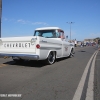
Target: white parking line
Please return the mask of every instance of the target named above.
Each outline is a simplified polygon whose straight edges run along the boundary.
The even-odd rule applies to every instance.
[[[82,93],[85,82],[86,78],[89,68],[90,65],[93,58],[95,54],[97,54],[98,51],[95,51],[94,53],[87,64],[87,65],[82,76],[78,86],[74,95],[73,99],[71,100],[80,100],[81,98]],[[90,99],[89,98],[89,100],[90,100]],[[91,100],[92,100],[92,99],[91,98]]]
[[[93,91],[94,83],[93,85],[94,80],[94,76],[95,64],[96,57],[98,52],[96,52],[96,55],[94,57],[91,68],[89,80],[88,85],[86,97],[86,100],[93,100],[94,99],[93,96],[94,95]]]

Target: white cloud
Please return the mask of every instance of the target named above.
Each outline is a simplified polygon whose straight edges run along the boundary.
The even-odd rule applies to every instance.
[[[33,22],[28,20],[20,19],[16,20],[12,18],[13,19],[9,19],[4,17],[3,20],[5,21],[12,22],[10,21],[15,22],[22,24],[37,25],[43,25],[47,26],[49,25],[45,22]]]
[[[5,18],[3,19],[6,21],[9,19]]]
[[[18,20],[17,21],[17,22],[22,24],[26,24],[26,21],[21,19],[20,19]]]
[[[43,22],[36,22],[32,23],[32,25],[49,25],[47,23]]]
[[[26,20],[20,19],[16,21],[19,23],[24,24],[25,24],[38,25],[49,25],[45,22],[33,22]]]
[[[2,20],[7,21],[8,19],[4,17],[3,16]]]
[[[3,17],[2,20],[5,21],[12,22],[10,21],[15,21],[15,19],[14,18],[10,19],[9,19],[5,17]]]

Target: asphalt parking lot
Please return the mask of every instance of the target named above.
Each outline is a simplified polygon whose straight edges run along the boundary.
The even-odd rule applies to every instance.
[[[21,97],[1,97],[0,100],[41,100],[72,100],[78,85],[80,81],[85,68],[90,58],[95,51],[96,50],[95,47],[86,47],[82,48],[78,47],[79,48],[76,48],[75,56],[71,58],[66,58],[57,60],[57,62],[52,65],[48,65],[42,64],[39,62],[34,62],[30,61],[22,63],[16,63],[10,58],[5,59],[1,58],[0,59],[0,94],[6,94],[10,96],[10,94],[21,94]],[[100,72],[100,51],[99,51],[96,58],[95,65],[95,72],[94,91],[94,98],[95,100],[99,100],[100,96],[100,78],[99,80]],[[85,95],[82,96],[85,98]],[[83,100],[82,98],[81,96],[81,100]]]
[[[94,100],[100,100],[100,51],[99,51],[96,58],[95,67],[95,75],[94,78],[95,76],[94,81]]]

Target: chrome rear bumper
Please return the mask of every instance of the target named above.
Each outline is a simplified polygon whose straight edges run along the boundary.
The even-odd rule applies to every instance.
[[[23,59],[34,60],[38,60],[39,59],[39,55],[35,55],[27,54],[12,54],[0,53],[0,56],[3,57],[7,56],[8,57],[18,57]]]

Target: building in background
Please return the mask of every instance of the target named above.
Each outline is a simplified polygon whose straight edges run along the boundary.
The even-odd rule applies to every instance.
[[[94,39],[84,39],[84,42],[92,42],[90,43],[94,42]]]

